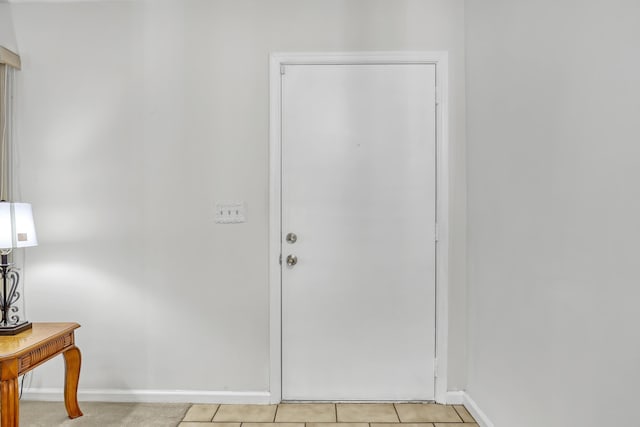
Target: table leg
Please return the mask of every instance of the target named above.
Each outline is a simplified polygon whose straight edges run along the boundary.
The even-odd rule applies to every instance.
[[[0,409],[1,415],[1,427],[19,427],[19,402],[18,379],[17,378],[11,378],[0,381],[0,397],[1,405]]]
[[[77,399],[77,391],[79,379],[81,362],[81,355],[79,349],[74,346],[65,351],[63,354],[65,362],[65,380],[64,397],[66,409],[70,419],[76,418],[83,415],[79,407]]]

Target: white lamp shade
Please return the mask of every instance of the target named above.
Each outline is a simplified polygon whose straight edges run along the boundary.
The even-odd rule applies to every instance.
[[[38,245],[32,211],[31,204],[25,203],[0,202],[0,249],[6,249],[34,246]]]

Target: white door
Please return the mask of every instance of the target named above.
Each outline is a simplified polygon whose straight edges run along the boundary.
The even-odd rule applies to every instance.
[[[330,65],[286,65],[282,77],[282,395],[284,400],[429,400],[434,398],[436,149],[435,64],[334,64]],[[288,265],[287,260],[289,255],[297,257],[296,265]],[[295,242],[286,238],[290,232],[296,235]]]

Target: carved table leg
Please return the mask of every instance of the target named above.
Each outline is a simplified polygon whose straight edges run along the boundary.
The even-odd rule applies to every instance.
[[[1,414],[1,427],[19,427],[19,405],[18,382],[17,377],[0,381],[0,394],[1,406],[0,410]]]
[[[77,391],[79,379],[81,362],[81,355],[79,349],[74,346],[65,351],[63,354],[65,362],[65,382],[64,397],[66,409],[69,416],[69,418],[76,418],[83,415],[79,407],[77,399]]]

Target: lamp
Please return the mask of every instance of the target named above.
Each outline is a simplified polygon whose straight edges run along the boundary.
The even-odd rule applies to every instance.
[[[23,203],[0,201],[0,273],[2,281],[2,286],[0,298],[0,309],[1,313],[0,326],[0,335],[14,335],[32,327],[31,323],[20,318],[16,304],[20,297],[18,288],[20,277],[18,272],[9,261],[9,255],[13,249],[34,246],[38,245],[35,230],[31,205],[27,203]]]

